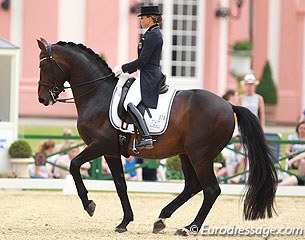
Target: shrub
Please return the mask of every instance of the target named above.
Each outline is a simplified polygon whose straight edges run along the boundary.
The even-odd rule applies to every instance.
[[[166,164],[167,171],[166,172],[166,178],[169,179],[184,179],[184,176],[182,171],[181,162],[179,156],[175,156],[167,159]]]
[[[241,41],[237,41],[233,44],[232,49],[232,50],[241,51],[251,51],[252,48],[250,42],[248,40],[245,40]]]
[[[167,168],[168,168],[178,171],[182,171],[181,163],[180,158],[179,156],[173,156],[175,157],[171,157],[167,159],[166,164]]]
[[[184,175],[182,171],[178,171],[171,169],[168,168],[166,172],[166,179],[171,180],[180,180],[184,179]]]
[[[224,158],[221,152],[216,156],[216,158],[214,160],[215,163],[223,163],[224,162]]]
[[[175,156],[167,159],[166,166],[167,169],[166,174],[166,178],[169,179],[184,179],[184,175],[182,171],[181,161],[180,160],[179,156]],[[223,163],[224,159],[222,153],[219,153],[215,159],[214,158],[214,162],[221,163]]]
[[[268,104],[276,104],[277,102],[277,90],[273,80],[271,68],[269,62],[270,61],[267,61],[264,67],[264,70],[259,84],[256,89],[256,93],[261,95],[263,98],[265,103]]]
[[[28,158],[32,156],[32,150],[30,146],[27,141],[22,140],[18,140],[14,142],[13,142],[9,148],[9,154],[11,158]]]

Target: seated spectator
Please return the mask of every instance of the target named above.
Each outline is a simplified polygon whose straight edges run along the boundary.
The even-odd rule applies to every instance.
[[[304,178],[305,178],[305,152],[294,157],[290,160],[292,165],[294,162],[298,162],[298,166],[297,175],[303,177],[302,179],[293,175],[283,180],[278,184],[283,186],[292,185],[299,185],[304,186],[305,184]]]
[[[124,169],[125,172],[133,168],[135,168],[137,161],[137,159],[133,156],[129,156],[128,158],[124,158],[123,156],[122,162]],[[128,180],[137,180],[137,171],[135,170],[133,170],[126,173],[125,174],[125,179]]]
[[[140,181],[144,180],[145,181],[165,181],[166,179],[163,168],[159,163],[160,160],[148,159],[144,159],[136,157],[136,160],[137,166],[143,163],[148,163],[148,161],[156,161],[156,164],[157,168],[151,168],[148,166],[146,166],[142,168],[137,168],[137,180]],[[158,176],[160,177],[158,180]]]
[[[54,176],[54,167],[51,163],[46,163],[46,165],[38,166],[34,164],[30,164],[29,166],[30,176],[33,178],[53,178]],[[47,156],[51,155],[55,153],[55,141],[53,140],[46,140],[39,144],[36,150],[37,153],[43,153]],[[52,156],[47,158],[47,161],[56,164],[59,156],[58,154]]]
[[[67,149],[70,144],[70,143],[72,140],[68,138],[64,139],[64,142],[60,144],[56,144],[55,149],[56,152],[63,151],[65,149]],[[62,136],[64,137],[68,137],[72,136],[72,130],[68,128],[64,128],[66,129],[63,129]],[[62,155],[67,154],[65,153],[67,152],[63,152],[63,153],[60,154]]]
[[[109,167],[104,157],[102,156],[101,160],[102,162],[101,161],[102,171],[102,175],[105,176],[110,176],[111,174],[110,168]]]
[[[67,151],[67,154],[63,155],[60,156],[57,162],[57,166],[58,165],[67,169],[67,170],[67,171],[58,167],[55,167],[54,170],[54,174],[56,178],[66,178],[66,176],[70,174],[69,170],[71,162],[79,153],[80,151],[78,146],[77,148],[77,143],[73,141],[71,141],[67,148],[72,148],[71,150]],[[80,171],[81,175],[85,176],[89,176],[89,172],[87,171],[90,169],[91,165],[88,161],[81,166]]]
[[[298,167],[299,166],[301,162],[305,161],[305,152],[303,152],[295,156],[288,161],[288,167],[290,167],[296,163],[297,163]]]
[[[303,122],[298,123],[296,127],[296,134],[292,134],[288,135],[288,140],[291,141],[305,141],[305,121],[301,121]],[[299,152],[301,152],[305,150],[305,144],[288,144],[287,143],[285,152],[288,157],[291,158],[290,156]],[[299,166],[300,161],[294,161],[292,164],[290,160],[289,159],[288,163],[292,168],[297,169]]]
[[[224,148],[221,152],[224,158],[224,163],[223,167],[218,170],[216,174],[217,179],[218,178],[224,175],[226,175],[226,177],[229,177],[235,175],[238,171],[238,167],[245,162],[245,156],[241,153],[243,152],[242,148],[242,144],[240,142],[236,142],[226,146],[229,148]],[[239,181],[240,177],[236,178],[233,178],[228,180],[229,183],[235,183]],[[235,140],[240,140],[240,136],[235,136],[237,137],[233,138]]]

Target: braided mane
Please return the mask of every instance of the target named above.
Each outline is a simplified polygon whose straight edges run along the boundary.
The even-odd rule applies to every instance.
[[[57,44],[63,46],[67,45],[72,47],[76,47],[80,49],[81,50],[86,52],[96,60],[99,62],[100,62],[105,66],[111,71],[112,71],[111,69],[103,58],[97,54],[91,49],[87,47],[80,43],[81,44],[77,44],[73,42],[68,42],[60,41],[55,44]]]

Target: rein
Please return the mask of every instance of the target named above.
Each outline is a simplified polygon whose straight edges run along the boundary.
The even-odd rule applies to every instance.
[[[105,80],[115,74],[113,72],[103,77],[98,78],[87,82],[78,84],[68,87],[63,87],[63,92],[66,89],[71,89],[83,86],[84,85],[89,84],[100,81],[104,81]],[[56,101],[66,103],[76,103],[73,101],[69,101],[71,100],[80,98],[94,91],[102,82],[100,82],[100,84],[95,86],[95,87],[84,93],[76,97],[66,98],[62,98],[56,99]]]
[[[62,86],[58,87],[55,80],[54,75],[54,65],[52,65],[52,71],[53,85],[49,83],[45,83],[40,80],[38,84],[43,86],[47,86],[50,87],[49,92],[51,94],[52,100],[55,102],[70,103],[75,103],[75,101],[69,101],[71,100],[80,98],[92,92],[98,87],[99,87],[102,82],[110,77],[114,75],[114,73],[112,72],[106,76],[91,80],[91,81],[86,82],[67,87]],[[83,86],[89,84],[97,82],[101,80],[100,84],[96,85],[95,87],[84,93],[76,97],[66,98],[58,98],[59,94],[67,89],[71,89]],[[46,60],[54,62],[56,66],[57,66],[64,75],[65,79],[65,81],[69,82],[67,76],[65,72],[52,55],[51,45],[47,45],[48,52],[48,56],[40,59],[40,63]]]

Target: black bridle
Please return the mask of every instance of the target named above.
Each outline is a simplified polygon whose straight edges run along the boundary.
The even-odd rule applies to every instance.
[[[106,76],[102,77],[86,82],[67,87],[63,85],[65,81],[69,82],[66,74],[62,67],[60,66],[52,55],[52,50],[51,45],[48,44],[47,47],[48,52],[48,56],[41,58],[39,68],[41,67],[41,63],[44,61],[50,61],[56,65],[64,75],[65,80],[61,86],[58,86],[55,79],[54,68],[54,64],[52,64],[51,72],[52,74],[53,83],[45,82],[44,82],[40,79],[38,83],[40,87],[41,86],[45,86],[49,87],[49,92],[51,96],[54,103],[58,101],[59,102],[70,103],[74,103],[74,102],[68,100],[71,100],[76,99],[88,94],[95,90],[99,85],[97,85],[92,89],[76,97],[67,98],[63,99],[58,99],[59,94],[67,89],[71,89],[83,86],[89,84],[104,80],[114,75],[114,73],[112,72]]]

